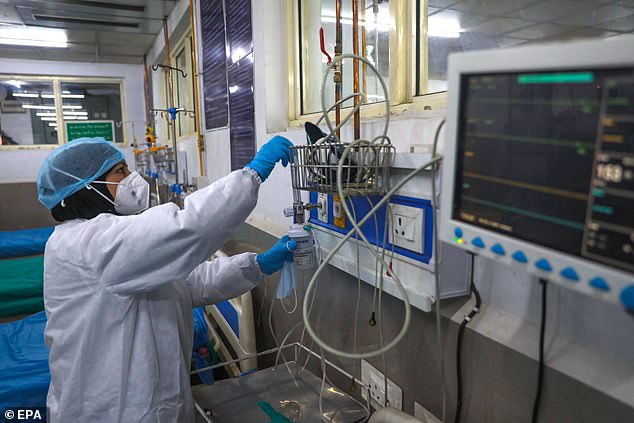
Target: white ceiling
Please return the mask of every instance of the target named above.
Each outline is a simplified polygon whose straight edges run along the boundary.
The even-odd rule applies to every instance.
[[[465,34],[473,37],[484,36],[497,37],[497,46],[516,45],[537,41],[549,41],[579,38],[611,37],[634,32],[634,0],[429,0],[429,17],[435,19],[458,21]]]
[[[167,16],[176,4],[176,0],[0,0],[0,24],[13,24],[66,29],[69,48],[43,48],[0,45],[0,57],[11,58],[75,61],[87,62],[143,64],[143,56],[149,49],[157,34],[162,31],[162,18]]]

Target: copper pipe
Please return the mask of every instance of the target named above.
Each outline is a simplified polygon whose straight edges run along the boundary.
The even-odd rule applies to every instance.
[[[359,27],[359,21],[358,0],[352,0],[352,13],[353,23],[352,27],[353,35],[353,55],[359,55],[359,41],[358,37]],[[355,59],[353,61],[353,93],[359,93],[359,60]],[[354,115],[354,140],[360,139],[360,113],[358,109]],[[360,100],[359,96],[354,96],[354,105],[356,106]]]
[[[167,17],[164,17],[163,22],[164,37],[165,41],[166,63],[168,67],[166,70],[168,79],[168,105],[170,109],[174,108],[173,88],[172,73],[172,69],[170,69],[171,63],[169,47],[169,38]],[[178,155],[176,135],[175,125],[176,123],[175,119],[171,120],[168,119],[168,125],[171,125],[172,143],[174,155],[175,184],[179,184],[179,178]]]
[[[201,129],[201,125],[198,94],[198,83],[197,60],[195,36],[195,24],[193,8],[194,10],[194,4],[193,0],[190,0],[190,15],[191,37],[191,46],[193,70],[192,73],[194,80],[194,102],[195,122],[198,139],[198,147],[200,171],[200,175],[204,176],[203,156],[204,146],[204,138]]]
[[[337,67],[334,71],[333,75],[335,87],[335,100],[336,104],[335,111],[336,126],[339,126],[341,119],[340,110],[341,112],[341,107],[339,103],[342,93],[342,80],[343,62],[338,60]],[[335,59],[339,58],[342,54],[342,35],[341,12],[341,0],[336,0],[336,29],[335,52]],[[340,130],[337,130],[337,137],[340,141]]]

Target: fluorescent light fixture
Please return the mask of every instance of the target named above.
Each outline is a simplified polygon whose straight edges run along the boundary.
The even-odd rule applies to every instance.
[[[72,115],[87,116],[87,111],[63,111],[63,114],[66,115]]]
[[[434,15],[429,17],[428,35],[429,37],[448,38],[459,38],[461,33],[465,30],[461,28],[460,23],[457,19],[450,19],[441,17],[437,19]]]
[[[82,108],[82,106],[80,105],[62,105],[62,108],[67,109],[77,109],[81,110]]]
[[[22,106],[20,107],[27,109],[34,109],[51,110],[55,110],[55,106],[40,105],[22,104]]]
[[[63,29],[22,26],[2,26],[0,29],[0,44],[27,46],[65,48],[68,46],[66,33]]]
[[[62,94],[61,97],[64,98],[74,98],[81,99],[85,98],[85,95],[81,94]],[[41,97],[44,98],[51,98],[51,99],[55,97],[53,94],[42,94]]]
[[[56,117],[41,117],[41,120],[44,121],[55,121],[57,120]]]
[[[239,90],[239,86],[238,85],[234,85],[229,87],[229,91],[230,93],[234,93],[238,91]]]
[[[35,98],[39,97],[39,94],[35,93],[13,93],[11,94],[15,97],[24,97]]]
[[[65,120],[77,120],[78,118],[79,117],[74,115],[68,116],[69,115],[64,115],[63,118]]]
[[[86,116],[77,116],[77,120],[88,120],[88,117]]]
[[[54,112],[38,112],[37,111],[36,116],[41,117],[55,117],[56,115],[56,113]]]
[[[57,127],[57,123],[55,122],[50,122],[52,123],[48,123],[48,126],[53,127]]]
[[[61,92],[64,94],[70,94],[70,91],[64,90]]]

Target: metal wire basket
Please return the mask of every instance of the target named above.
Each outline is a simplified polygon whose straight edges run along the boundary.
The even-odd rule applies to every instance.
[[[342,165],[342,179],[343,189],[346,194],[374,194],[386,192],[389,179],[389,169],[392,163],[394,154],[394,147],[389,144],[356,143],[351,147]],[[350,144],[328,142],[303,146],[295,146],[291,148],[293,157],[291,168],[292,185],[294,189],[327,193],[337,193],[337,168],[344,151]]]

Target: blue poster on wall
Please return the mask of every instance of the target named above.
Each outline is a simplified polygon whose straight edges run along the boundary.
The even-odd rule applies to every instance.
[[[228,100],[226,67],[227,63],[226,52],[225,23],[223,0],[209,0],[200,2],[201,24],[203,55],[203,75],[204,97],[205,126],[207,130],[227,127],[229,118],[228,113]]]
[[[230,136],[231,160],[231,169],[235,170],[243,167],[251,161],[256,151],[255,124],[253,62],[253,49],[251,11],[251,0],[233,0],[225,2],[226,10],[227,33],[229,49],[227,64],[227,71],[229,84]]]

